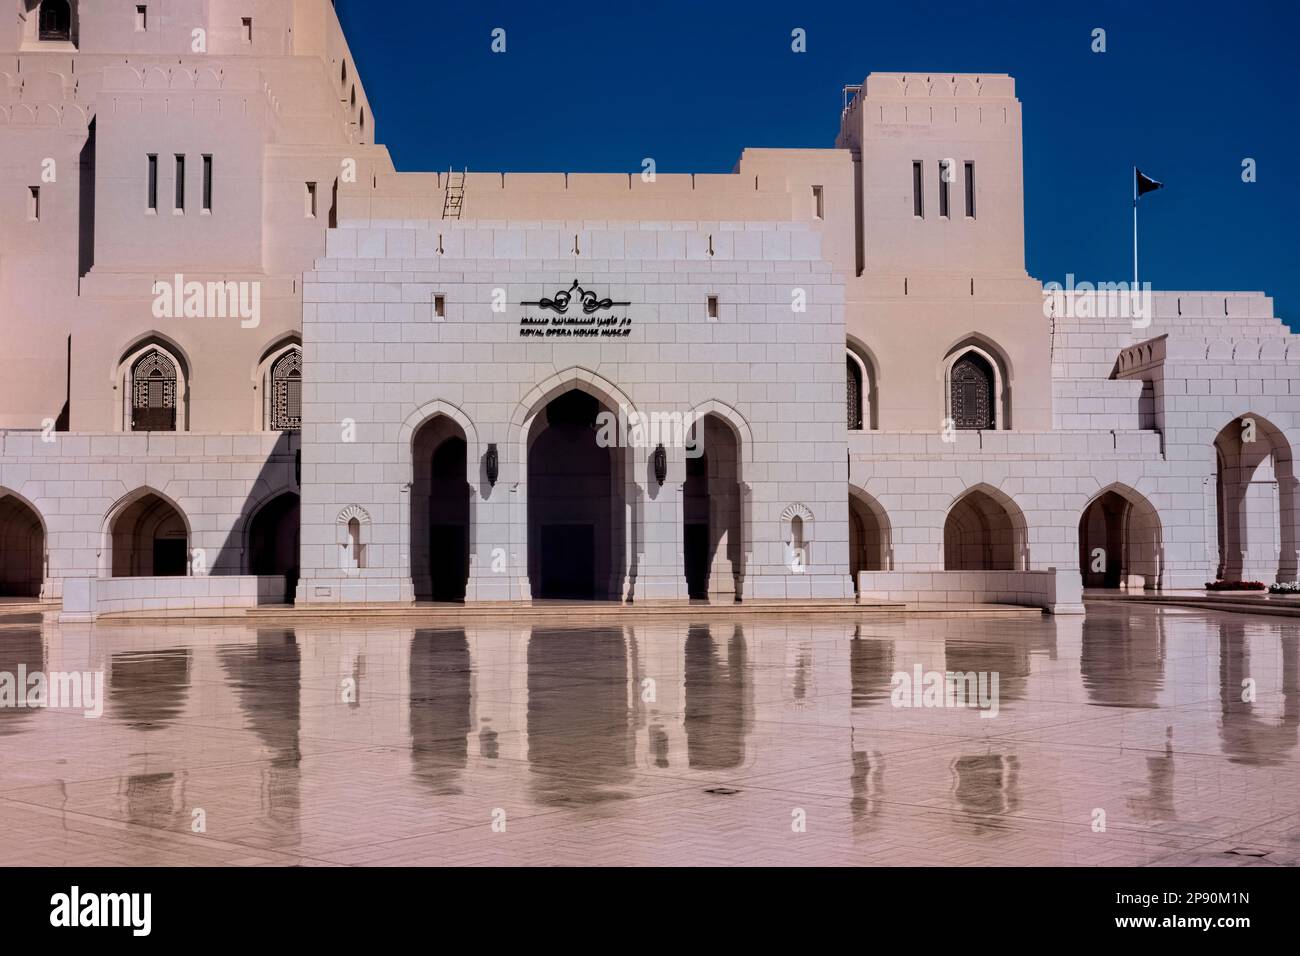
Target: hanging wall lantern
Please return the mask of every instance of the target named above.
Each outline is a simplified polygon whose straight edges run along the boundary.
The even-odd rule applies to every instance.
[[[655,478],[659,486],[664,485],[667,475],[667,457],[664,445],[659,443],[653,453],[653,465]]]
[[[494,487],[497,481],[499,473],[499,458],[497,445],[494,443],[488,445],[487,451],[485,457],[486,474],[490,485]]]

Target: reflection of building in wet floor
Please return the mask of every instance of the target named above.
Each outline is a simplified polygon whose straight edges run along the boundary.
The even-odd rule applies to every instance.
[[[967,755],[956,758],[952,765],[954,795],[961,810],[970,815],[977,831],[989,828],[1006,828],[1010,824],[1002,818],[1014,812],[1019,806],[1018,778],[1019,760],[1015,755],[989,753],[980,755]]]
[[[1173,820],[1177,818],[1174,800],[1174,786],[1175,772],[1173,738],[1173,727],[1169,725],[1166,729],[1166,740],[1163,755],[1146,757],[1148,780],[1148,790],[1146,794],[1137,793],[1127,796],[1127,806],[1140,819]]]
[[[1300,738],[1300,674],[1297,657],[1299,639],[1293,626],[1286,625],[1287,632],[1278,640],[1274,626],[1250,622],[1248,618],[1228,615],[1218,619],[1221,716],[1220,735],[1224,752],[1232,762],[1264,766],[1276,765],[1286,759],[1295,749]],[[1281,643],[1273,662],[1267,662],[1264,653]],[[1258,657],[1252,669],[1251,646],[1258,639]],[[1253,682],[1253,693],[1247,694],[1247,681]]]
[[[852,749],[852,762],[850,811],[855,835],[860,835],[874,829],[883,810],[882,798],[884,793],[883,779],[884,773],[883,757],[880,753]]]
[[[256,845],[294,845],[298,839],[301,809],[301,751],[300,746],[302,679],[301,651],[292,630],[258,629],[256,643],[224,646],[218,649],[218,657],[248,726],[271,752],[271,760],[263,765],[260,780],[259,805],[262,811],[260,821],[267,825],[269,832],[248,834],[244,839]]]
[[[593,804],[627,795],[619,789],[632,782],[635,753],[635,737],[629,702],[629,675],[626,640],[621,628],[597,628],[578,630],[534,628],[527,647],[528,753],[534,796],[541,805],[554,806]]]
[[[689,628],[685,644],[685,697],[684,720],[689,765],[692,769],[709,770],[736,768],[744,765],[752,704],[752,686],[748,666],[746,640],[742,626],[738,624],[731,628],[724,656],[710,626],[693,626]]]
[[[472,662],[465,629],[417,630],[412,640],[409,665],[411,754],[414,774],[436,794],[460,793],[459,779],[467,764],[469,753],[469,735],[473,726]],[[493,748],[494,742],[481,741],[481,747]]]
[[[23,689],[16,686],[20,666],[30,673],[45,670],[45,649],[40,630],[36,626],[0,629],[0,673],[12,675],[15,682],[15,693],[20,693]],[[0,737],[21,732],[29,720],[40,711],[35,709],[6,706],[0,708]]]
[[[856,709],[889,699],[892,675],[894,671],[894,641],[863,637],[861,625],[856,625],[854,631],[853,638],[849,645],[849,667],[851,690],[851,707]]]
[[[1104,617],[1089,615],[1083,620],[1080,670],[1089,701],[1098,706],[1133,708],[1153,708],[1157,706],[1164,679],[1166,650],[1165,613],[1116,607],[1115,614]]]
[[[170,648],[153,651],[129,651],[112,655],[107,681],[109,713],[135,730],[149,731],[162,729],[177,719],[184,711],[190,687],[191,651],[186,648]]]

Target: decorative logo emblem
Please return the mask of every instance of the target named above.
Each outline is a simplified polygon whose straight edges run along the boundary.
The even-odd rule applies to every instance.
[[[630,302],[613,301],[609,298],[599,299],[594,292],[583,289],[576,278],[568,290],[558,291],[553,299],[544,297],[537,301],[526,301],[519,304],[526,306],[535,306],[553,311],[558,314],[566,314],[575,296],[581,301],[583,314],[588,314],[618,306],[629,306]]]

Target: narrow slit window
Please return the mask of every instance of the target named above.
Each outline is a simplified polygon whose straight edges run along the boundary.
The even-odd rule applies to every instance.
[[[31,221],[39,221],[40,217],[40,186],[34,186],[29,188],[28,207],[28,219]]]
[[[940,160],[939,165],[939,215],[943,218],[948,218],[950,214],[950,181],[952,177],[948,160]]]
[[[185,173],[186,159],[183,154],[175,154],[175,187],[174,210],[177,214],[185,212]]]
[[[206,214],[212,212],[213,187],[213,159],[211,155],[203,155],[203,191],[202,196],[203,210]]]
[[[975,192],[975,180],[974,163],[969,161],[964,164],[965,188],[965,215],[969,218],[976,218]]]
[[[813,185],[812,189],[814,217],[819,220],[824,219],[824,193],[822,185]]]
[[[304,213],[307,218],[316,218],[318,208],[317,201],[317,183],[308,181],[305,185],[304,206]]]
[[[923,179],[923,165],[921,161],[913,161],[913,198],[914,216],[918,218],[924,218]]]
[[[156,213],[158,202],[158,156],[150,153],[147,157],[147,210],[152,213]]]
[[[434,316],[439,319],[446,318],[446,299],[444,294],[435,294],[433,303],[434,307]]]
[[[710,320],[717,320],[719,317],[719,297],[716,295],[709,295],[707,298],[707,315]]]
[[[147,5],[136,5],[135,10],[135,28],[136,32],[147,32]]]
[[[253,33],[253,20],[250,16],[242,19],[242,38],[244,43],[252,43]]]

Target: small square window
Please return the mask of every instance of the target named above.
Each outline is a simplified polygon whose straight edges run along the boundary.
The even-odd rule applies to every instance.
[[[31,221],[39,221],[40,217],[40,186],[34,186],[29,188],[28,207],[28,219]]]
[[[135,10],[135,28],[136,32],[146,32],[148,27],[147,18],[147,5],[136,5]]]
[[[716,295],[708,295],[707,300],[707,315],[710,320],[717,320],[719,317],[719,297]]]
[[[433,314],[436,319],[445,319],[446,315],[446,297],[442,294],[435,294],[433,298]]]
[[[242,19],[242,38],[244,43],[252,43],[253,29],[253,20],[250,16]]]

